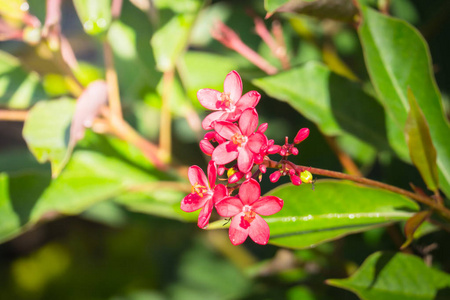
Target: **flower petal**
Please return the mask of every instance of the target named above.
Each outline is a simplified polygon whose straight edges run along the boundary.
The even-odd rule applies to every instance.
[[[250,178],[242,183],[242,184],[239,191],[239,196],[241,200],[244,205],[250,205],[259,199],[261,191],[259,183],[254,179]]]
[[[253,108],[249,108],[245,110],[244,110],[239,120],[239,127],[243,135],[248,136],[250,136],[255,131],[258,126],[258,115],[255,109]]]
[[[248,108],[254,108],[258,103],[261,97],[261,95],[256,91],[249,91],[241,97],[239,101],[236,104],[236,108],[237,108],[242,111]]]
[[[233,104],[235,104],[241,98],[243,86],[242,85],[242,81],[240,75],[235,71],[233,71],[228,74],[227,75],[224,82],[224,93],[229,93]]]
[[[213,202],[211,198],[210,200],[205,203],[205,205],[201,211],[199,215],[198,222],[198,227],[203,229],[204,228],[208,225],[211,214],[213,207]]]
[[[213,203],[216,204],[220,202],[225,198],[228,197],[228,190],[225,185],[221,184],[218,184],[214,189],[213,199]]]
[[[244,213],[240,213],[234,217],[231,222],[229,232],[229,236],[230,240],[233,245],[238,245],[243,243],[246,239],[248,237],[249,229],[251,226],[245,229],[239,225],[241,221],[244,216]]]
[[[252,169],[253,165],[253,158],[254,154],[246,147],[244,147],[239,149],[239,153],[237,159],[237,163],[238,167],[241,172],[246,173],[250,171]]]
[[[268,141],[266,136],[263,134],[258,132],[256,133],[251,135],[248,140],[246,147],[255,154],[260,153],[262,145],[267,145],[267,143]]]
[[[266,216],[274,214],[278,212],[282,209],[283,205],[283,200],[275,196],[265,196],[263,197],[251,204],[252,208],[252,211],[256,212],[258,214]]]
[[[228,113],[224,111],[218,111],[211,113],[204,118],[202,122],[202,128],[205,130],[209,130],[213,129],[213,122],[221,120],[225,120],[222,118],[224,115],[228,115]]]
[[[219,121],[215,123],[214,128],[217,133],[224,138],[228,140],[231,140],[232,136],[236,133],[241,134],[241,129],[240,131],[239,127],[228,121]]]
[[[242,212],[243,204],[242,202],[239,198],[235,197],[226,197],[220,201],[215,204],[216,209],[219,215],[225,217],[232,217]]]
[[[197,97],[202,106],[203,106],[208,109],[213,110],[217,110],[216,104],[219,100],[222,94],[218,91],[213,89],[204,88],[206,89],[200,89],[197,93]]]
[[[201,151],[207,155],[211,156],[215,148],[214,147],[208,140],[201,140],[199,144]]]
[[[227,151],[227,145],[231,143],[232,142],[225,142],[216,147],[212,154],[212,159],[216,164],[220,165],[224,165],[232,161],[237,158],[238,155],[238,151]]]
[[[193,186],[197,184],[208,188],[209,190],[209,185],[205,174],[201,168],[195,165],[190,167],[189,168],[188,173],[188,177],[191,184]]]
[[[215,163],[211,160],[208,164],[207,170],[207,174],[210,188],[213,189],[214,189],[217,175],[217,168]]]
[[[181,203],[181,210],[185,211],[186,212],[192,212],[197,210],[203,207],[208,200],[213,196],[211,195],[205,195],[204,197],[200,197],[199,195],[195,193],[190,193],[192,194],[189,194],[185,197],[184,198]]]
[[[270,230],[268,225],[265,220],[258,215],[256,215],[254,220],[251,222],[251,226],[249,228],[249,233],[250,237],[255,243],[263,245],[267,244],[268,241],[270,236]]]

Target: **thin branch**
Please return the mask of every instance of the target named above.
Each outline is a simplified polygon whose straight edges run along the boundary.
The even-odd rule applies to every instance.
[[[21,122],[25,121],[28,115],[28,111],[12,110],[0,110],[0,121],[16,121]]]
[[[108,41],[105,39],[104,43],[103,41],[104,56],[106,71],[106,78],[108,89],[109,104],[111,116],[114,123],[117,120],[122,119],[122,110],[120,100],[120,96],[118,80],[117,74],[114,65],[114,59],[112,49]]]
[[[307,170],[313,174],[318,175],[335,178],[341,179],[348,180],[366,185],[388,190],[395,193],[403,195],[428,206],[434,209],[447,219],[450,219],[450,210],[438,203],[436,203],[433,199],[417,194],[411,192],[397,187],[373,180],[365,178],[334,171],[317,168],[309,167],[308,166],[294,165],[292,162],[291,166],[300,172]],[[278,168],[280,163],[269,159],[265,159],[264,162],[265,165],[270,168]]]
[[[172,89],[174,77],[174,69],[169,70],[164,72],[163,77],[162,106],[161,111],[160,128],[159,145],[160,149],[159,153],[161,158],[166,162],[170,160],[171,152],[171,119],[170,100],[172,93]]]
[[[259,68],[269,75],[277,74],[278,69],[272,65],[263,58],[256,52],[247,46],[232,29],[227,26],[222,22],[218,21],[215,26],[215,27],[211,32],[212,37],[217,40],[225,46],[237,52],[247,59]]]

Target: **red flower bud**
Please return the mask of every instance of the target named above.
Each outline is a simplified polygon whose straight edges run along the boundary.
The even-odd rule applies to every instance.
[[[310,131],[308,128],[303,128],[299,130],[295,138],[294,139],[294,144],[297,144],[301,142],[306,139],[309,135]]]
[[[267,170],[267,169],[266,165],[261,164],[259,167],[259,169],[261,172],[261,173],[265,174]]]
[[[207,155],[211,156],[215,148],[214,147],[208,140],[201,140],[199,144],[201,151]]]
[[[268,127],[268,123],[262,123],[259,127],[256,132],[263,133],[267,130]]]
[[[293,147],[290,149],[290,153],[294,155],[298,155],[299,152],[297,148],[295,147]]]
[[[269,177],[269,178],[271,182],[277,182],[281,176],[281,175],[280,171],[276,171],[272,173]]]
[[[275,154],[279,152],[280,152],[281,148],[281,146],[277,145],[273,145],[269,147],[267,151],[270,154]]]
[[[301,181],[300,177],[299,177],[296,175],[291,175],[290,177],[291,181],[293,184],[299,186],[297,185],[301,185],[302,181]]]

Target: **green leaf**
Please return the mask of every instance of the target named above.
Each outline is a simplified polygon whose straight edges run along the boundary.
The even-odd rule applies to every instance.
[[[180,64],[180,68],[181,77],[186,90],[189,97],[197,107],[202,108],[197,98],[197,90],[204,88],[208,88],[215,89],[219,91],[223,91],[223,84],[226,76],[231,70],[239,68],[237,62],[231,58],[225,56],[209,53],[197,51],[187,51],[183,56]],[[209,67],[214,65],[214,68]]]
[[[173,69],[176,61],[187,46],[189,35],[195,19],[196,14],[190,14],[187,13],[175,15],[162,27],[154,34],[150,42],[154,53],[157,67],[160,71],[165,71]]]
[[[362,91],[359,85],[333,73],[325,65],[315,62],[310,62],[300,67],[271,76],[253,80],[252,82],[272,97],[286,102],[319,127],[321,131],[327,135],[340,135],[343,130],[376,147],[383,150],[389,149],[385,137],[385,127],[382,107],[370,96]]]
[[[314,246],[320,243],[336,239],[349,234],[368,230],[378,226],[384,226],[396,221],[405,220],[411,217],[418,209],[418,205],[404,196],[387,191],[354,184],[350,182],[329,180],[316,181],[314,190],[307,184],[296,186],[289,184],[281,186],[273,190],[267,194],[279,197],[284,200],[284,207],[280,212],[272,216],[264,217],[270,227],[271,232],[270,243],[281,246],[293,248],[305,248]]]
[[[413,240],[415,237],[415,233],[420,226],[431,216],[432,212],[427,210],[423,211],[421,211],[417,213],[405,222],[404,232],[407,239],[403,244],[400,249],[402,250],[406,248]]]
[[[0,105],[3,106],[14,109],[24,109],[29,107],[36,102],[47,97],[42,86],[39,81],[39,76],[33,72],[29,73],[22,68],[18,59],[6,52],[0,51]]]
[[[9,179],[7,174],[1,172],[0,177],[0,241],[6,240],[16,235],[20,230],[20,218],[15,212],[12,206],[10,197],[9,192]]]
[[[74,0],[74,5],[80,20],[86,33],[93,35],[96,35],[107,31],[110,25],[111,21],[111,0],[98,0],[94,1],[88,0]]]
[[[59,174],[68,159],[69,129],[75,108],[75,101],[65,98],[57,100],[38,102],[30,111],[24,125],[23,136],[30,150],[39,162],[44,163],[50,160],[52,167],[52,174],[55,178]]]
[[[349,290],[357,294],[361,299],[368,300],[394,300],[401,299],[416,300],[449,299],[450,295],[450,276],[443,272],[429,267],[419,258],[415,256],[401,253],[377,252],[368,257],[359,269],[350,277],[346,279],[330,279],[326,282],[331,285]]]
[[[113,157],[108,157],[96,152],[79,150],[75,152],[64,170],[58,178],[54,179],[39,199],[31,213],[31,221],[36,222],[44,215],[48,213],[55,212],[72,215],[80,213],[89,207],[99,202],[110,199],[127,192],[133,186],[155,181],[157,179],[154,175],[147,173]]]
[[[438,171],[436,161],[436,151],[433,145],[433,142],[431,138],[428,124],[411,90],[409,88],[407,93],[410,108],[405,126],[405,131],[406,139],[412,161],[419,171],[429,190],[435,191],[439,188],[439,182]]]
[[[358,29],[364,53],[366,64],[374,87],[388,115],[388,124],[389,140],[394,149],[403,159],[408,160],[406,142],[403,134],[409,107],[407,92],[410,86],[430,128],[431,138],[437,151],[437,163],[439,170],[439,179],[441,187],[446,194],[450,196],[450,145],[447,140],[450,135],[450,128],[443,112],[441,96],[435,82],[431,66],[431,61],[427,44],[418,32],[406,22],[384,15],[364,6],[361,6],[363,21]]]

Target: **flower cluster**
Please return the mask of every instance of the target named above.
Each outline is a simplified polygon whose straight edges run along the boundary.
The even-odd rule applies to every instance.
[[[267,123],[259,124],[258,114],[255,108],[262,96],[257,92],[251,91],[242,95],[243,90],[241,77],[236,71],[232,71],[225,77],[223,93],[212,89],[200,89],[197,94],[198,99],[203,106],[213,112],[204,118],[202,125],[203,129],[208,130],[200,144],[200,149],[207,155],[211,156],[206,175],[199,166],[191,166],[187,174],[193,190],[182,200],[181,209],[186,212],[191,212],[201,209],[198,221],[198,227],[205,228],[208,224],[214,206],[219,215],[226,218],[231,218],[229,236],[233,246],[243,243],[249,235],[254,242],[261,244],[267,244],[270,234],[269,226],[260,215],[265,216],[275,214],[283,208],[283,200],[274,196],[267,196],[261,197],[261,189],[257,179],[261,180],[261,176],[266,173],[269,159],[267,155],[278,154],[283,158],[276,165],[277,170],[270,175],[270,181],[275,182],[283,175],[289,175],[293,184],[299,185],[303,182],[311,183],[312,175],[306,170],[299,169],[287,159],[289,155],[298,155],[298,149],[294,146],[306,139],[309,134],[309,129],[305,128],[301,129],[296,136],[293,144],[289,144],[287,136],[284,145],[275,145],[274,140],[269,140],[264,133],[268,127]],[[216,184],[217,177],[224,175],[226,170],[226,184]],[[232,193],[237,190],[238,194],[233,196]]]

